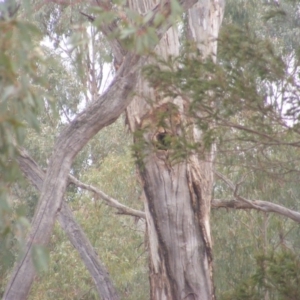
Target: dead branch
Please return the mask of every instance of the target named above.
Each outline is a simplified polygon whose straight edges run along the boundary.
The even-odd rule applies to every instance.
[[[104,200],[107,205],[116,209],[117,209],[119,214],[130,215],[136,217],[145,219],[145,213],[141,211],[137,210],[134,209],[124,205],[117,200],[109,196],[105,193],[99,189],[91,185],[86,184],[80,181],[73,176],[69,174],[69,182],[72,183],[78,187],[90,191]]]
[[[238,188],[227,178],[222,174],[216,171],[215,172],[216,176],[224,181],[227,185],[234,193],[234,199],[227,200],[225,199],[213,199],[211,204],[213,208],[223,208],[246,209],[254,209],[259,211],[268,212],[272,212],[289,218],[293,220],[298,223],[300,223],[300,213],[296,211],[292,210],[280,205],[266,201],[258,200],[249,200],[237,194]]]
[[[255,204],[254,202],[243,197],[239,195],[238,194],[238,190],[240,183],[239,183],[236,185],[235,185],[227,178],[222,174],[217,171],[215,171],[216,176],[220,179],[224,181],[227,185],[233,192],[234,196],[234,198],[242,202],[246,203],[251,206],[255,209],[259,209]]]

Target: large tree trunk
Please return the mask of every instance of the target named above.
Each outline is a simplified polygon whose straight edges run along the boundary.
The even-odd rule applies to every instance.
[[[132,131],[142,133],[136,135],[135,144],[140,158],[139,167],[144,189],[150,256],[150,273],[151,299],[193,299],[210,300],[215,298],[212,277],[212,262],[210,228],[209,220],[212,195],[214,149],[202,149],[201,158],[196,153],[175,164],[170,163],[170,158],[173,150],[160,144],[166,135],[175,136],[180,136],[182,132],[180,128],[188,121],[185,113],[189,103],[177,97],[177,99],[163,98],[140,77],[137,90],[138,95],[127,109],[127,117],[129,125]],[[201,0],[188,12],[189,28],[189,38],[195,42],[204,57],[216,55],[216,40],[222,19],[224,7],[222,0],[209,1]],[[177,28],[173,27],[165,35],[156,49],[157,53],[166,59],[170,55],[179,55],[179,41]],[[157,3],[151,1],[131,0],[131,6],[143,14]],[[201,132],[192,124],[190,138],[197,142],[201,141]]]

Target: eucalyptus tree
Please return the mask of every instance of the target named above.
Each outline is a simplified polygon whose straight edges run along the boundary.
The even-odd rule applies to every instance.
[[[151,299],[215,299],[212,277],[212,251],[210,227],[210,207],[236,207],[278,212],[299,222],[299,213],[271,203],[260,201],[251,201],[240,194],[239,184],[234,184],[220,173],[215,172],[233,192],[234,201],[213,201],[213,167],[218,134],[225,138],[233,136],[235,140],[244,142],[238,146],[234,143],[219,143],[221,151],[239,153],[241,161],[246,161],[246,155],[240,151],[234,152],[235,148],[241,145],[257,150],[260,146],[268,148],[274,139],[279,146],[288,146],[290,136],[284,136],[283,131],[273,130],[274,120],[280,121],[276,102],[272,110],[266,103],[261,91],[280,81],[285,82],[283,61],[274,54],[269,44],[250,39],[250,44],[237,28],[229,27],[237,39],[233,40],[226,30],[220,38],[223,48],[220,64],[216,64],[218,34],[224,11],[224,1],[219,0],[154,2],[148,1],[130,1],[122,3],[93,1],[89,2],[52,0],[35,2],[35,9],[52,6],[53,10],[49,12],[49,24],[42,23],[42,29],[59,44],[58,34],[53,29],[61,20],[66,21],[62,16],[66,11],[71,25],[74,14],[79,18],[78,23],[65,34],[64,39],[71,39],[74,30],[86,34],[86,28],[80,22],[86,18],[92,43],[100,43],[98,31],[106,37],[106,42],[111,51],[116,72],[109,86],[101,93],[99,83],[101,75],[97,62],[102,56],[96,51],[83,59],[81,53],[89,53],[89,44],[73,38],[73,46],[66,51],[70,61],[64,65],[67,77],[73,70],[70,62],[74,63],[82,75],[81,80],[74,80],[74,89],[66,91],[66,97],[88,105],[76,116],[67,110],[60,98],[60,113],[68,120],[68,124],[60,124],[61,129],[52,151],[45,176],[36,167],[33,173],[23,170],[32,181],[37,177],[41,194],[23,256],[16,266],[3,299],[26,299],[35,274],[31,253],[42,253],[50,238],[56,216],[63,217],[67,209],[63,199],[67,185],[72,182],[106,198],[107,203],[122,212],[146,219],[149,244],[149,272]],[[134,152],[144,194],[145,213],[126,208],[95,188],[82,184],[69,175],[75,157],[97,132],[114,122],[125,109],[127,123],[134,136]],[[88,90],[75,99],[77,86],[88,86]],[[185,25],[176,23],[180,14],[185,16]],[[142,76],[141,69],[150,64],[145,72],[147,80]],[[78,248],[88,249],[79,240]],[[31,159],[23,153],[23,158],[32,163]],[[187,50],[178,58],[183,47]],[[278,123],[288,130],[286,123]],[[273,155],[271,149],[266,155]],[[297,133],[295,126],[292,136]],[[88,159],[95,160],[93,154]],[[48,79],[56,80],[55,75]],[[227,57],[235,53],[234,57]]]

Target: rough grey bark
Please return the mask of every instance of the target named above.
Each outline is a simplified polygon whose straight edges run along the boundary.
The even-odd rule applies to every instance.
[[[212,196],[213,172],[214,148],[202,150],[199,156],[196,152],[177,164],[171,164],[170,159],[172,149],[162,149],[158,147],[164,136],[174,137],[182,135],[182,128],[193,122],[186,117],[189,102],[178,97],[174,99],[161,97],[154,89],[149,87],[144,78],[138,80],[137,96],[127,109],[127,117],[130,128],[134,132],[140,132],[135,139],[137,155],[140,159],[139,164],[140,175],[142,179],[145,196],[145,204],[150,253],[150,275],[151,299],[193,299],[210,300],[215,298],[212,277],[212,264],[211,243],[209,219]],[[196,44],[204,57],[211,56],[215,59],[217,45],[216,40],[222,19],[224,8],[224,1],[208,1],[200,0],[188,11],[189,29],[189,36]],[[156,48],[156,52],[165,59],[170,55],[175,56],[179,54],[179,40],[177,28],[173,26],[164,36]],[[130,0],[130,6],[143,14],[157,2],[149,0]],[[190,125],[188,130],[191,139],[197,142],[201,142],[201,133],[196,126]],[[167,114],[162,123],[158,116],[163,114]],[[171,107],[177,108],[172,113]]]
[[[106,92],[74,119],[62,132],[56,141],[47,171],[38,205],[32,223],[32,227],[26,245],[22,259],[16,264],[11,278],[7,286],[4,296],[4,300],[23,300],[27,298],[35,275],[35,271],[31,256],[32,246],[37,245],[46,246],[50,239],[56,216],[62,205],[62,201],[66,188],[68,176],[72,162],[77,154],[100,129],[114,122],[125,109],[131,101],[130,95],[136,83],[137,75],[137,65],[141,60],[140,56],[132,53],[127,53],[119,70]],[[189,9],[195,2],[193,0],[187,1],[179,0],[185,10]],[[170,2],[167,2],[167,6],[170,7]]]
[[[93,279],[98,293],[102,300],[116,300],[120,299],[108,272],[105,267],[101,262],[93,247],[80,226],[76,221],[67,203],[63,201],[61,209],[58,215],[58,221],[76,250],[78,251],[80,256]],[[18,162],[21,170],[28,180],[40,191],[42,190],[43,182],[46,174],[43,171],[31,157],[21,148],[19,152]]]

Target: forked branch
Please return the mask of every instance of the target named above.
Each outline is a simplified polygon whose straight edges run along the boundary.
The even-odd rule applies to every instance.
[[[109,299],[118,300],[120,299],[107,270],[100,260],[93,247],[80,226],[76,221],[67,203],[63,201],[61,209],[58,215],[58,220],[62,228],[75,248],[78,252],[86,267],[90,273],[95,283],[99,296],[103,299]],[[41,191],[45,175],[43,171],[33,159],[28,154],[24,149],[19,149],[20,154],[17,160],[22,171],[27,179],[35,186],[37,190]]]
[[[99,189],[91,185],[86,184],[82,182],[73,176],[69,174],[69,182],[75,185],[80,188],[84,189],[93,193],[100,198],[109,206],[116,209],[118,214],[128,215],[136,217],[145,219],[145,212],[131,208],[121,203],[117,200],[111,197]],[[45,175],[45,173],[28,153],[25,149],[19,148],[19,153],[18,162],[21,169],[24,174],[29,181],[40,191],[42,187],[43,182]]]
[[[272,212],[289,218],[298,223],[300,223],[300,213],[296,211],[292,210],[280,205],[266,201],[258,200],[249,200],[243,197],[238,194],[238,187],[231,181],[219,172],[215,171],[216,176],[220,179],[224,181],[229,188],[233,191],[233,195],[234,199],[227,200],[223,199],[212,199],[212,208],[223,208],[246,209],[255,209],[259,211],[268,212]]]

